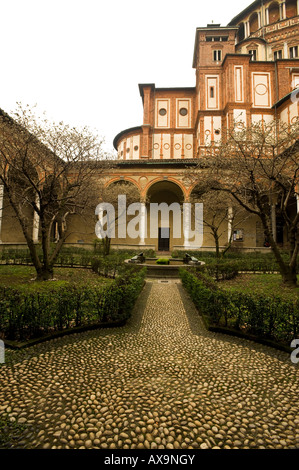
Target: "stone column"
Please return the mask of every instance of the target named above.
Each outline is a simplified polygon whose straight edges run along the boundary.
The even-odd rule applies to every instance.
[[[228,243],[230,242],[232,234],[232,227],[233,213],[233,209],[234,208],[230,207],[228,209]]]
[[[186,201],[183,206],[183,225],[184,243],[184,247],[189,249],[190,245],[190,240],[191,212],[191,204],[187,201]]]
[[[266,20],[266,25],[269,25],[269,8],[266,8],[265,13],[266,11],[266,15],[265,22]]]
[[[34,243],[38,243],[39,227],[40,217],[39,219],[39,215],[34,209],[33,220],[33,228],[32,235],[33,241]],[[36,204],[38,207],[38,208],[40,207],[38,195],[36,198]]]
[[[282,4],[282,19],[286,19],[286,3],[285,0]]]
[[[140,239],[139,244],[140,246],[145,245],[146,229],[146,221],[147,223],[146,216],[147,216],[146,205],[144,202],[141,202],[140,219],[140,226],[139,231],[140,229]]]
[[[0,243],[2,243],[2,228],[3,214],[3,210],[4,192],[4,186],[2,185],[0,185]]]
[[[97,235],[99,239],[103,239],[102,234],[101,236],[103,229],[103,217],[104,211],[101,207],[98,212],[98,223],[99,230],[97,231]]]
[[[276,206],[274,203],[271,208],[271,218],[272,232],[274,240],[275,242],[277,238],[276,221]]]
[[[247,20],[247,22],[245,22],[245,36],[246,38],[250,36],[250,24]]]
[[[284,42],[284,58],[288,58],[289,57],[289,53],[288,46],[287,42]]]
[[[299,194],[296,194],[297,208],[297,214],[299,211]],[[0,238],[1,240],[1,236]]]

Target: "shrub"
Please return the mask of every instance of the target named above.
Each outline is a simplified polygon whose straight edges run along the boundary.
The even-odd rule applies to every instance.
[[[54,331],[59,331],[69,328],[104,322],[112,322],[126,320],[129,316],[132,308],[140,292],[144,282],[145,270],[128,270],[124,275],[103,285],[95,286],[90,284],[80,285],[64,283],[50,286],[46,289],[33,290],[23,287],[14,288],[10,287],[3,288],[0,293],[0,330],[3,339],[22,340],[41,336]]]
[[[286,301],[277,296],[270,297],[260,294],[248,294],[226,291],[219,289],[218,285],[209,278],[202,274],[195,271],[189,271],[185,269],[181,269],[180,274],[183,284],[198,309],[207,319],[210,325],[230,327],[261,338],[265,338],[284,343],[289,345],[291,340],[297,337],[299,330],[299,301]]]
[[[156,264],[161,265],[169,265],[169,259],[167,258],[159,258],[156,262]]]

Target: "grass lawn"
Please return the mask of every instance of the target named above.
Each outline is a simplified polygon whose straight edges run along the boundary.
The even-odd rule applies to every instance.
[[[219,286],[228,290],[233,290],[245,293],[257,293],[264,294],[268,296],[278,296],[283,298],[287,300],[294,300],[299,299],[299,287],[294,288],[288,287],[283,285],[282,280],[280,275],[272,274],[246,274],[237,276],[235,279],[221,282]],[[298,286],[299,284],[299,275],[298,277]]]
[[[97,285],[111,282],[111,280],[101,277],[93,272],[91,269],[69,268],[54,268],[54,279],[49,281],[35,281],[36,275],[35,269],[31,266],[9,265],[0,265],[0,286],[7,287],[26,287],[26,289],[39,290],[44,288],[48,289],[49,285],[59,287],[70,283],[83,284],[87,284]]]

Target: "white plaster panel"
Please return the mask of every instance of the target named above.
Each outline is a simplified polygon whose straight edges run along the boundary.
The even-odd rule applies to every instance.
[[[240,130],[241,128],[247,125],[246,112],[246,110],[240,109],[234,109],[233,115],[234,121],[236,127],[236,131],[240,126]]]
[[[292,74],[292,87],[293,89],[298,88],[299,88],[299,73],[295,74]]]
[[[170,102],[169,100],[165,100],[157,99],[156,102],[156,127],[162,127],[166,128],[170,126]],[[159,112],[162,108],[166,110],[166,114],[162,116]]]
[[[184,154],[185,158],[193,158],[193,135],[191,134],[185,134],[184,137]]]
[[[298,118],[298,104],[299,103],[295,102],[290,105],[290,124],[292,124],[296,122]]]
[[[205,116],[204,119],[204,145],[209,145],[211,144],[212,128],[212,118],[209,116]]]
[[[137,136],[133,136],[133,159],[139,159],[140,157],[140,137],[139,135]]]
[[[243,102],[244,101],[243,84],[243,66],[241,65],[239,66],[235,66],[235,101],[239,102]]]
[[[243,66],[236,66],[234,67],[235,73],[235,101],[238,102],[242,102],[244,101],[243,86]]]
[[[153,139],[153,158],[156,159],[160,159],[161,145],[161,134],[154,134]]]
[[[162,147],[163,159],[170,159],[171,151],[171,135],[169,134],[163,134],[162,137],[161,143]]]
[[[288,124],[289,119],[288,114],[288,108],[286,108],[281,112],[280,116],[280,120],[284,123]]]
[[[263,119],[263,115],[261,114],[252,114],[251,118],[252,122],[252,124],[258,124]]]
[[[187,100],[177,99],[177,117],[176,124],[178,128],[182,128],[182,127],[186,128],[190,128],[191,126],[191,100],[189,99]],[[180,113],[180,109],[181,109],[183,108],[187,109],[187,115],[183,117]]]
[[[215,143],[219,143],[221,139],[222,135],[221,127],[222,125],[221,116],[215,116],[211,119],[213,119],[212,126],[213,124],[213,135],[214,141]]]
[[[207,109],[218,109],[219,107],[219,77],[217,76],[206,76],[206,95],[207,99],[206,101]]]
[[[174,158],[176,159],[180,159],[182,155],[182,134],[174,134]]]
[[[270,77],[270,73],[258,73],[252,72],[252,82],[253,104],[254,107],[271,107],[271,100]]]

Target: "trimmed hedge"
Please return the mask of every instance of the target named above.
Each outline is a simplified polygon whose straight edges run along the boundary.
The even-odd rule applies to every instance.
[[[94,251],[82,248],[74,247],[63,247],[57,258],[55,265],[57,267],[61,267],[65,266],[70,267],[74,267],[78,266],[83,267],[92,267],[94,260],[104,260],[108,265],[111,259],[113,263],[117,260],[121,262],[132,257],[141,252],[140,250],[115,250],[111,249],[110,255],[104,257],[99,251]],[[0,251],[0,259],[3,263],[9,265],[32,265],[30,253],[28,249],[9,249],[5,248]],[[142,253],[148,258],[155,257],[155,252],[152,250],[146,250]],[[42,256],[41,247],[38,247],[39,256]]]
[[[258,252],[248,253],[242,253],[233,251],[226,253],[224,258],[217,259],[215,253],[216,252],[192,251],[185,251],[191,256],[193,256],[206,263],[206,266],[219,264],[220,267],[226,263],[233,265],[235,270],[240,271],[256,272],[265,273],[279,272],[279,267],[274,255],[271,251],[268,253],[263,254]],[[282,253],[283,259],[287,262],[289,259],[289,253]],[[172,257],[177,258],[179,253],[176,251],[172,253]],[[298,258],[297,267],[297,272],[299,275],[299,260]],[[181,257],[186,253],[183,250]]]
[[[156,264],[161,265],[169,265],[169,259],[167,258],[159,258],[156,262]]]
[[[260,294],[247,294],[236,292],[231,292],[220,289],[215,282],[200,272],[193,272],[181,269],[180,274],[183,285],[190,295],[197,308],[208,321],[209,326],[217,326],[228,327],[241,332],[256,336],[262,339],[268,339],[280,343],[289,345],[294,338],[298,337],[299,331],[299,301],[287,301],[277,296],[270,297]]]
[[[18,341],[31,339],[69,328],[88,325],[122,321],[128,319],[135,302],[144,284],[145,270],[134,271],[128,270],[123,275],[103,286],[70,284],[54,286],[49,283],[47,290],[31,291],[22,287],[15,288],[7,287],[1,288],[0,299],[0,330],[3,339]]]

